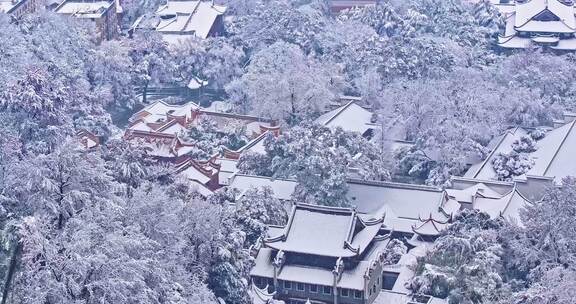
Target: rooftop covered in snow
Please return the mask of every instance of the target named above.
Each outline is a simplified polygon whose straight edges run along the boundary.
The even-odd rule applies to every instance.
[[[159,7],[153,16],[142,16],[133,24],[133,29],[153,29],[161,33],[166,41],[172,44],[176,44],[192,37],[204,39],[212,35],[220,18],[226,11],[226,6],[215,5],[213,1],[175,0],[168,0],[166,4]]]
[[[420,224],[422,219],[432,218],[439,222],[447,222],[460,208],[460,204],[455,200],[449,198],[444,190],[434,187],[388,182],[363,181],[359,180],[348,180],[349,189],[347,194],[348,202],[359,213],[364,214],[387,213],[384,222],[384,229],[393,230],[398,232],[413,233],[413,227]],[[287,179],[274,179],[266,177],[238,174],[231,176],[230,187],[236,189],[241,193],[253,187],[270,187],[278,199],[291,200],[298,181]]]
[[[506,19],[506,25],[504,33],[498,38],[498,43],[501,47],[508,48],[525,48],[531,45],[541,45],[560,50],[576,50],[576,19],[574,5],[574,1],[570,0],[529,0],[525,1],[515,1],[511,3],[495,3]]]
[[[576,175],[576,163],[573,159],[573,156],[576,152],[576,127],[575,129],[576,119],[547,132],[543,138],[537,140],[535,144],[536,151],[529,153],[529,158],[534,162],[530,169],[523,175],[515,178],[518,179],[525,179],[528,177],[549,177],[559,180],[567,176],[571,176]],[[464,177],[484,180],[494,180],[498,179],[497,173],[492,165],[496,157],[500,154],[510,153],[513,149],[511,144],[523,137],[529,136],[529,130],[518,128],[514,128],[505,132],[502,136],[498,137],[494,140],[492,151],[485,160],[472,166],[465,174]]]
[[[340,127],[345,131],[353,132],[357,132],[364,135],[369,130],[377,127],[374,123],[374,113],[359,105],[357,100],[350,100],[348,103],[322,115],[315,120],[316,123],[327,127],[333,129]]]
[[[24,4],[27,0],[0,0],[0,13],[4,13],[9,14],[13,12],[17,7]]]
[[[95,19],[102,18],[108,10],[114,6],[114,0],[106,1],[92,1],[70,0],[66,0],[59,5],[55,10],[56,13],[74,16],[74,17],[79,18]]]
[[[372,215],[359,214],[353,209],[300,204],[296,204],[293,208],[288,223],[282,232],[277,235],[272,235],[264,240],[264,244],[269,247],[278,250],[321,256],[338,257],[351,257],[361,255],[379,231],[382,226],[385,214],[381,213]]]

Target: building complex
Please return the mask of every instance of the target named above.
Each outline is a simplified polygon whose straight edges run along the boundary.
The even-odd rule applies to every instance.
[[[225,6],[215,4],[214,1],[172,0],[168,0],[166,4],[159,7],[157,11],[152,15],[144,15],[138,18],[133,25],[131,31],[146,30],[154,30],[160,33],[165,41],[173,45],[184,42],[188,39],[193,38],[205,39],[211,36],[215,36],[221,33],[223,29],[223,17],[227,9]]]
[[[505,18],[505,30],[498,40],[498,45],[504,48],[513,49],[526,48],[534,45],[545,46],[556,50],[571,51],[576,50],[576,13],[573,0],[518,0],[514,1],[510,0],[493,1]]]

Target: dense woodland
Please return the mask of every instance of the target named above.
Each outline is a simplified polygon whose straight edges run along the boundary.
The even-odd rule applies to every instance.
[[[503,53],[493,43],[503,23],[495,8],[486,3],[471,4],[463,0],[386,0],[375,6],[332,14],[322,0],[228,0],[229,11],[224,36],[194,41],[169,49],[156,32],[138,32],[132,37],[97,44],[90,30],[73,20],[46,11],[15,21],[0,13],[0,229],[0,278],[3,303],[69,304],[79,303],[216,303],[218,297],[231,304],[247,304],[248,273],[253,262],[247,250],[270,224],[282,224],[286,219],[285,207],[266,189],[254,189],[237,201],[227,188],[204,200],[170,166],[147,156],[136,144],[113,139],[121,127],[116,121],[117,113],[131,113],[142,106],[136,89],[148,86],[184,86],[192,76],[207,80],[237,112],[280,120],[287,133],[266,139],[266,155],[245,155],[239,165],[243,172],[298,180],[297,199],[309,203],[346,206],[346,180],[352,167],[360,179],[387,180],[406,175],[421,183],[444,186],[451,175],[462,175],[468,157],[485,157],[489,141],[510,126],[536,127],[549,125],[565,111],[576,111],[576,57],[570,53],[556,53],[539,49]],[[523,225],[490,219],[484,214],[466,212],[438,239],[433,251],[420,262],[416,277],[409,283],[412,291],[449,298],[450,303],[576,303],[576,180],[567,179],[563,188],[549,190],[542,201],[523,212]],[[362,96],[378,114],[376,120],[382,127],[381,141],[368,141],[358,135],[316,126],[311,122],[342,94]],[[190,136],[199,142],[198,156],[208,155],[225,145],[238,145],[239,137],[214,138],[208,122],[201,131],[190,129]],[[123,23],[129,25],[142,13],[154,11],[161,1],[133,0],[126,3]],[[85,151],[78,146],[75,133],[83,128],[109,139],[98,151]],[[384,139],[395,137],[398,129],[417,146],[393,155]],[[515,162],[501,161],[504,180],[527,165],[518,152]],[[439,159],[430,159],[421,151],[438,150]]]

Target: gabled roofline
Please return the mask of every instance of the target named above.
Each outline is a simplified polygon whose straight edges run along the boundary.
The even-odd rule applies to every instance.
[[[428,219],[422,219],[419,215],[419,219],[422,223],[419,225],[414,224],[411,228],[413,232],[419,235],[430,236],[434,236],[438,234],[430,234],[420,233],[417,231],[425,225],[430,222],[433,226],[435,230],[439,233],[441,232],[441,229],[437,227],[436,223],[444,225],[449,224],[449,221],[442,222],[437,220],[432,217],[431,213]]]
[[[552,163],[557,156],[559,152],[564,145],[568,137],[574,128],[575,123],[576,125],[576,120],[573,121],[569,123],[571,124],[570,126],[568,131],[567,131],[560,144],[556,150],[553,156],[550,160],[545,169],[543,173],[545,175],[548,171]]]
[[[395,188],[399,189],[416,190],[434,192],[440,193],[444,191],[443,189],[437,187],[431,186],[411,184],[393,182],[381,181],[375,181],[355,179],[348,179],[347,182],[349,184],[353,184],[373,186],[384,187]]]
[[[355,248],[352,244],[355,236],[354,232],[357,221],[359,220],[362,225],[366,226],[365,222],[359,217],[355,208],[338,207],[315,205],[300,203],[294,203],[289,218],[289,220],[283,231],[280,235],[266,238],[263,239],[263,243],[269,247],[275,249],[280,249],[272,245],[272,244],[286,241],[292,227],[295,215],[297,210],[305,210],[314,212],[325,213],[344,216],[349,216],[351,217],[346,237],[343,241],[342,248],[349,251],[351,255],[344,255],[344,257],[353,257],[362,254],[363,250],[359,246]],[[370,225],[374,225],[378,223],[383,223],[384,219],[383,216],[381,220],[369,221]],[[289,250],[281,249],[286,252],[292,252]],[[343,257],[341,256],[331,256],[334,257]]]
[[[261,134],[257,137],[252,140],[245,145],[236,150],[229,150],[229,152],[236,153],[241,153],[251,148],[257,144],[261,141],[264,140],[267,135],[267,134],[271,133],[271,131],[267,131]]]
[[[65,4],[70,3],[89,3],[91,2],[87,2],[75,0],[65,0],[60,3],[54,10],[55,13],[66,15],[77,16],[79,12],[69,13],[71,14],[58,12]],[[116,4],[115,1],[104,0],[108,2],[108,5],[104,7],[106,9],[99,15],[98,19],[105,15],[106,12]],[[23,2],[27,2],[25,1],[20,1]]]
[[[353,104],[354,104],[358,101],[356,100],[351,100],[345,105],[340,107],[340,109],[333,115],[321,125],[326,126],[340,115],[348,108]]]
[[[506,195],[510,194],[510,197],[507,202],[506,205],[503,210],[499,212],[499,216],[503,218],[504,216],[504,214],[509,207],[511,203],[512,200],[516,194],[520,196],[525,202],[531,205],[533,205],[533,202],[525,197],[517,188],[517,186],[515,183],[514,187],[511,192]]]
[[[510,135],[522,128],[520,127],[514,127],[514,128],[506,130],[498,143],[482,163],[482,164],[473,175],[473,178],[476,178],[480,171],[484,168],[486,164],[492,157],[496,152],[508,135]]]
[[[490,184],[504,186],[512,186],[516,183],[512,181],[501,181],[495,180],[481,179],[465,177],[457,176],[452,176],[449,180],[468,182],[473,182],[477,184],[477,183]]]
[[[26,2],[28,1],[26,0],[21,0],[5,12],[6,14],[10,14],[20,7],[21,6]]]

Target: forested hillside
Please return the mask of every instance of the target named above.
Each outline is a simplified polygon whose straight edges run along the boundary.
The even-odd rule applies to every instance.
[[[535,128],[549,126],[565,112],[576,111],[576,58],[573,53],[534,48],[514,51],[500,49],[495,41],[505,22],[491,3],[459,0],[383,0],[376,5],[334,13],[323,0],[228,0],[221,3],[228,6],[222,35],[169,46],[156,31],[137,31],[131,36],[126,31],[139,15],[156,11],[160,1],[132,0],[124,4],[122,36],[115,40],[98,42],[83,22],[44,10],[15,20],[0,12],[0,277],[1,303],[67,304],[74,303],[211,303],[248,304],[249,272],[255,262],[249,251],[270,225],[284,225],[289,215],[285,205],[264,187],[239,195],[226,187],[205,198],[171,165],[147,154],[141,143],[121,139],[129,115],[145,106],[141,92],[150,87],[185,87],[193,77],[208,81],[207,88],[236,113],[275,120],[284,131],[278,136],[265,138],[263,154],[243,154],[238,163],[239,173],[296,181],[295,199],[312,204],[349,207],[347,177],[375,181],[401,180],[445,188],[451,176],[462,176],[473,158],[486,159],[491,141],[512,126]],[[522,212],[522,225],[470,211],[459,214],[425,257],[421,258],[409,288],[415,292],[448,299],[450,303],[575,303],[576,279],[576,183],[568,177],[563,188],[548,189],[543,199]],[[370,141],[361,135],[313,123],[343,96],[359,96],[374,113],[373,122],[380,130]],[[232,134],[214,136],[208,124],[190,130],[189,136],[198,146],[195,156],[207,157],[239,142]],[[517,152],[498,164],[507,172],[520,172],[530,161]],[[76,134],[85,129],[103,139],[98,149],[83,149]],[[391,150],[391,139],[415,143],[399,152]]]

